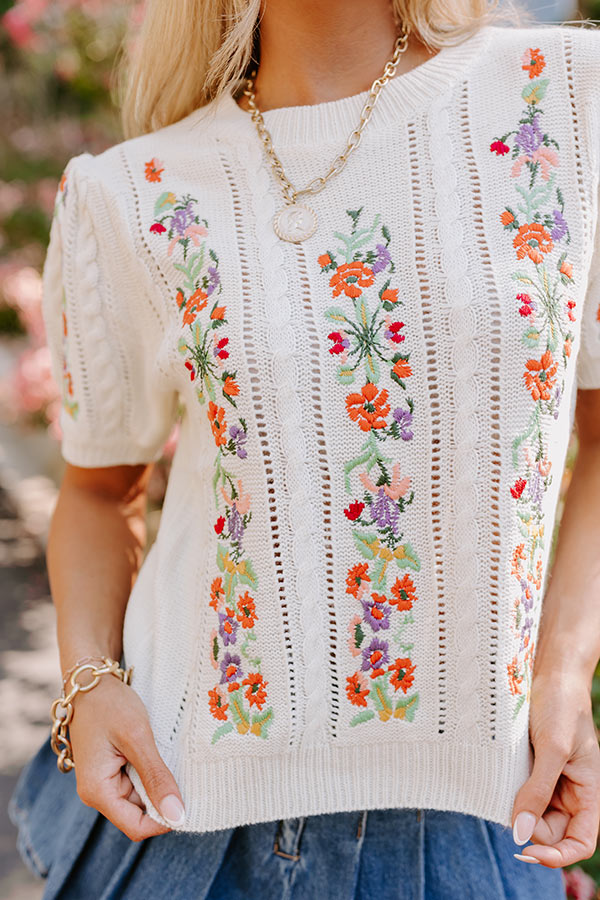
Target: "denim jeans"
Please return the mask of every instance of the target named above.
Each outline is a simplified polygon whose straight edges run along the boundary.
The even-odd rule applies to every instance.
[[[171,832],[134,843],[93,808],[84,806],[78,798],[74,774],[59,773],[54,756],[47,741],[24,769],[11,800],[10,815],[19,830],[18,847],[30,870],[47,879],[43,900],[265,900],[491,900],[565,900],[562,871],[516,860],[512,854],[521,849],[513,843],[511,829],[474,816],[430,809],[378,809],[305,816],[198,834]]]

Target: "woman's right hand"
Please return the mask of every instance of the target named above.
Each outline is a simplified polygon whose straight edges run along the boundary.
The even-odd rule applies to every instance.
[[[174,777],[161,758],[155,743],[146,709],[140,697],[129,685],[110,675],[104,675],[93,689],[74,698],[73,718],[69,728],[79,797],[83,803],[96,809],[135,842],[170,830],[150,817],[123,766],[129,761],[138,773],[151,802],[165,820],[175,826],[181,824],[185,815],[182,799]]]

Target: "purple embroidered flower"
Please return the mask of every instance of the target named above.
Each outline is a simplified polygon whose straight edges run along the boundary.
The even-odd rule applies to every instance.
[[[225,646],[236,642],[236,634],[239,623],[236,620],[234,614],[230,615],[226,612],[218,611],[219,621],[219,632],[223,640]]]
[[[388,629],[390,623],[391,607],[387,604],[372,599],[366,600],[361,598],[361,602],[364,612],[364,619],[371,627],[375,631],[382,629]]]
[[[374,638],[366,648],[362,650],[362,659],[361,670],[366,671],[371,670],[372,674],[382,674],[383,668],[389,661],[388,642],[382,640],[378,638]]]
[[[372,520],[376,523],[379,528],[383,528],[390,527],[395,535],[399,529],[399,510],[394,500],[385,493],[382,486],[378,492],[377,499],[369,504],[369,508]]]
[[[238,511],[235,501],[230,509],[227,521],[230,536],[232,540],[237,541],[241,547],[241,544],[244,532],[244,524],[242,515]]]
[[[568,228],[567,224],[560,210],[556,209],[553,211],[554,225],[551,231],[551,236],[553,241],[558,241],[562,239],[567,232]]]
[[[535,114],[531,124],[527,123],[522,124],[515,138],[515,143],[525,155],[531,156],[539,147],[542,141],[543,136],[539,126],[539,115]]]
[[[531,617],[527,616],[520,631],[521,637],[520,647],[519,650],[523,650],[527,643],[526,638],[530,638],[533,624],[533,621]]]
[[[534,505],[541,511],[544,492],[544,488],[539,471],[536,469],[531,475],[528,481],[528,493]]]
[[[560,410],[560,404],[562,397],[562,385],[557,385],[554,392],[554,407],[553,416],[556,420],[558,418]]]
[[[398,408],[393,411],[393,417],[400,429],[400,437],[405,441],[411,440],[414,436],[414,434],[410,427],[412,425],[413,415],[411,411],[407,409]]]
[[[521,577],[520,581],[521,591],[521,603],[525,611],[528,612],[533,608],[533,595],[529,583],[525,577]]]
[[[194,218],[195,214],[194,209],[194,201],[190,200],[185,207],[178,209],[174,214],[171,221],[172,228],[178,235],[182,236],[187,228],[194,223]]]
[[[207,268],[209,279],[208,284],[205,291],[209,297],[215,289],[220,283],[220,276],[217,269],[213,264]]]
[[[382,271],[387,267],[391,260],[391,256],[386,246],[382,244],[376,244],[377,254],[377,258],[371,268],[373,273],[376,274],[381,271]]]
[[[221,661],[220,666],[222,672],[220,680],[220,683],[230,683],[238,680],[243,674],[240,665],[241,660],[239,655],[230,653],[229,651],[226,651]]]
[[[247,434],[242,427],[235,423],[229,427],[229,433],[235,444],[236,449],[236,453],[239,458],[247,458],[247,451],[244,445],[247,439]]]

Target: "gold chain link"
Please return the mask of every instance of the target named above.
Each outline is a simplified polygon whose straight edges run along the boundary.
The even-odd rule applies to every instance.
[[[382,88],[395,73],[401,55],[407,48],[408,32],[402,31],[397,37],[393,55],[386,63],[382,74],[372,84],[366,101],[361,112],[359,124],[349,137],[344,151],[334,160],[326,174],[312,180],[307,187],[297,191],[286,175],[282,164],[273,147],[271,136],[256,105],[254,86],[257,70],[253,71],[243,92],[248,99],[252,117],[265,148],[275,174],[282,187],[283,194],[288,204],[293,204],[301,194],[316,194],[324,188],[328,180],[343,169],[350,155],[360,143],[363,132],[370,119]]]
[[[108,657],[102,657],[102,666],[96,666],[91,663],[85,663],[78,666],[70,673],[70,680],[71,689],[66,694],[66,682],[64,682],[61,696],[54,700],[51,707],[52,726],[51,739],[51,748],[58,755],[57,764],[60,771],[65,773],[74,768],[74,764],[71,743],[68,736],[68,729],[73,717],[73,700],[78,693],[84,693],[94,689],[103,674],[113,674],[126,684],[130,684],[133,671],[133,666],[126,670],[120,667],[118,662]],[[91,680],[85,684],[80,684],[78,680],[79,675],[88,669],[92,675]]]

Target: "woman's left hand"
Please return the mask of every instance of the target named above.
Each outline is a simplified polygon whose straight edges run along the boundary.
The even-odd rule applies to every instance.
[[[534,762],[531,775],[515,796],[512,819],[514,837],[517,844],[534,842],[518,851],[534,861],[553,868],[567,866],[592,856],[596,848],[600,823],[600,750],[592,713],[590,686],[587,680],[576,674],[556,670],[549,676],[534,677],[531,695],[529,732],[534,754]]]

